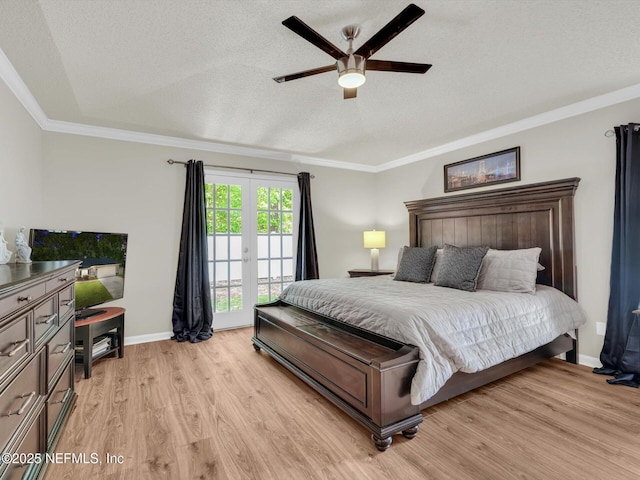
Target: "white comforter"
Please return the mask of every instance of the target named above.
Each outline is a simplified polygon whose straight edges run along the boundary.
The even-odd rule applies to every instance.
[[[585,323],[586,319],[578,303],[554,288],[538,285],[536,294],[508,293],[484,290],[468,292],[426,284],[397,281],[388,276],[341,279],[326,279],[294,282],[279,296],[283,301],[375,332],[420,348],[420,361],[412,383],[411,402],[416,406],[432,397],[457,370],[470,373],[482,370],[532,350],[551,341],[559,335],[572,331]]]

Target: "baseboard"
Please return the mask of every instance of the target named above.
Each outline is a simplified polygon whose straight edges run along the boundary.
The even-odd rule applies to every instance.
[[[602,366],[601,362],[598,358],[582,354],[578,354],[578,364],[581,365],[590,367],[594,368],[598,368]],[[556,356],[558,359],[566,360],[566,355],[563,353]]]
[[[130,345],[139,344],[158,341],[170,339],[173,335],[172,331],[167,332],[162,332],[151,334],[142,335],[134,336],[125,336],[124,343],[125,346]]]
[[[125,337],[124,344],[129,345],[139,344],[170,339],[173,335],[173,332],[163,332],[151,334]],[[598,358],[583,354],[579,354],[579,364],[593,368],[598,368],[603,366]],[[557,355],[558,358],[565,359],[565,354]],[[225,329],[216,329],[219,330],[227,330]]]
[[[602,367],[602,364],[598,358],[586,355],[580,354],[579,355],[579,364],[581,365],[588,366],[594,368],[598,368]]]

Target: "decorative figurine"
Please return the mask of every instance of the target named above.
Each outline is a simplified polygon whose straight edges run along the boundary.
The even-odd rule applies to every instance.
[[[32,250],[28,245],[24,232],[26,229],[23,225],[16,236],[15,244],[16,246],[16,263],[32,263],[30,257]]]
[[[8,263],[12,255],[12,252],[8,250],[8,246],[7,248],[8,242],[4,239],[3,232],[3,231],[0,227],[0,265]]]

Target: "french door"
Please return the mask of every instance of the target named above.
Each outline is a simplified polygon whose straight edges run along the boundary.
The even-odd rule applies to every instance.
[[[296,179],[237,175],[213,172],[206,172],[205,183],[210,284],[214,315],[213,322],[214,330],[247,326],[253,324],[253,304],[276,299],[284,287],[293,281],[295,270],[295,260],[294,253],[297,240],[298,188]]]

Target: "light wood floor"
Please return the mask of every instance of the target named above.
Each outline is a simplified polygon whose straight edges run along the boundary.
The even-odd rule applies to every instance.
[[[98,454],[103,464],[61,464],[49,466],[46,479],[255,479],[380,479],[386,477],[404,479],[580,479],[640,479],[640,390],[607,384],[604,377],[592,374],[588,368],[552,360],[423,412],[426,417],[416,438],[408,440],[398,434],[388,452],[377,452],[364,429],[292,375],[263,352],[256,354],[250,342],[252,329],[216,332],[211,340],[197,345],[165,341],[126,347],[124,359],[105,359],[95,364],[92,379],[84,380],[79,369],[76,373],[78,402],[56,451]],[[124,456],[123,464],[106,464],[106,454]]]

